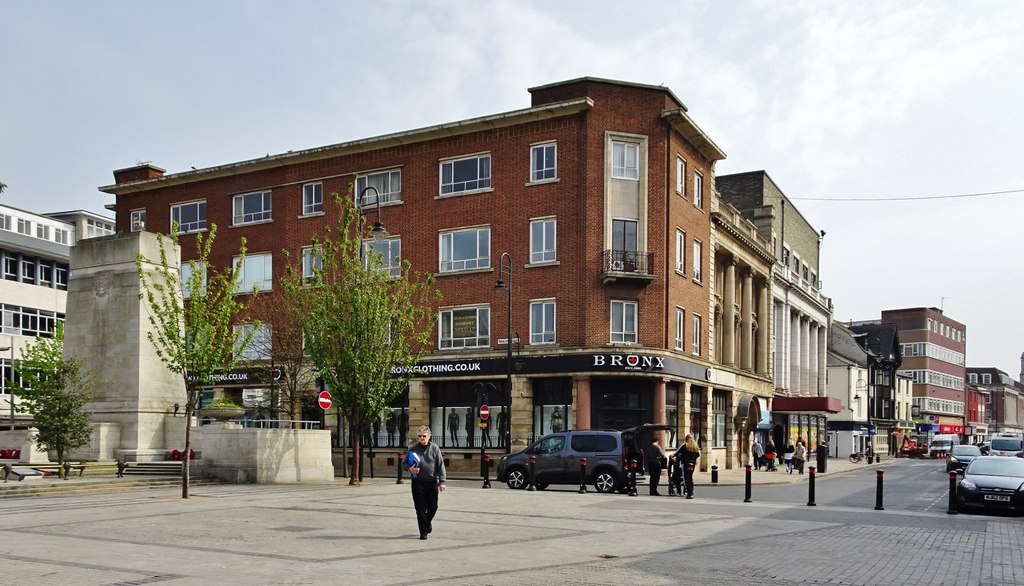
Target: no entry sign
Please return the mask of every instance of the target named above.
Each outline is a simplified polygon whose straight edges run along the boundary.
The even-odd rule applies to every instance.
[[[480,419],[486,421],[489,416],[489,407],[486,405],[482,405],[479,411],[479,415]]]
[[[332,399],[330,393],[327,391],[321,391],[318,396],[318,404],[323,410],[327,410],[331,407],[332,403]]]

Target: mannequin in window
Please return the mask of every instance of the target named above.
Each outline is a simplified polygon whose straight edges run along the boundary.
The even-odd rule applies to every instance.
[[[506,412],[504,410],[499,411],[496,417],[496,421],[498,438],[498,445],[500,446],[504,445],[505,439],[507,437],[508,427],[508,418]]]
[[[453,410],[448,414],[447,426],[453,447],[459,447],[457,435],[460,421],[458,414]]]
[[[397,419],[394,410],[389,410],[385,419],[385,426],[387,434],[387,446],[394,446],[395,433],[397,424]]]
[[[487,426],[481,429],[481,447],[493,447],[493,443],[490,436],[490,421],[487,421]]]
[[[560,407],[555,407],[551,414],[550,419],[550,426],[552,432],[558,432],[562,431],[563,427],[563,415]]]
[[[406,446],[406,437],[408,426],[408,414],[403,410],[398,414],[398,420],[399,446]]]
[[[466,440],[466,446],[472,448],[474,445],[474,428],[475,418],[473,415],[471,408],[467,407],[465,415],[465,429],[467,437]]]
[[[379,416],[372,422],[373,436],[372,441],[373,441],[372,445],[375,447],[379,447],[380,435],[381,419]]]

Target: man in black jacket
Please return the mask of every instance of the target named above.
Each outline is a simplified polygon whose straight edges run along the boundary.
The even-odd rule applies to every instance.
[[[420,426],[418,432],[418,442],[409,448],[409,454],[403,461],[403,465],[412,475],[411,488],[419,529],[419,539],[426,540],[428,535],[432,530],[432,521],[438,509],[438,494],[445,491],[446,473],[442,454],[438,446],[430,442],[431,434],[429,426]]]
[[[653,437],[650,445],[646,447],[645,452],[647,463],[647,469],[649,480],[649,494],[652,496],[661,496],[658,490],[662,469],[662,465],[666,458],[665,453],[661,447],[657,437]]]

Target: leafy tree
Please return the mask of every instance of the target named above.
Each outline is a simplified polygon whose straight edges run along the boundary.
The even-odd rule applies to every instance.
[[[334,198],[340,211],[338,223],[313,239],[304,270],[301,262],[290,264],[282,281],[291,307],[303,327],[306,352],[353,432],[354,453],[359,454],[362,435],[394,398],[406,388],[416,362],[425,354],[436,319],[433,304],[440,299],[431,275],[413,273],[408,262],[402,260],[400,277],[385,269],[381,255],[364,249],[365,219],[353,203],[351,195],[343,198],[335,193]],[[361,473],[359,460],[355,457],[349,484],[359,484]]]
[[[202,389],[212,386],[212,376],[218,371],[231,369],[252,338],[254,330],[236,333],[233,324],[252,298],[236,295],[240,281],[240,267],[246,252],[246,240],[241,238],[239,258],[236,265],[215,269],[210,266],[209,258],[218,227],[211,223],[208,234],[199,233],[195,235],[196,257],[179,267],[169,255],[179,243],[177,224],[172,227],[171,246],[167,245],[165,236],[158,233],[159,259],[150,259],[140,254],[136,261],[141,284],[140,298],[147,305],[149,321],[152,327],[147,336],[160,360],[183,380],[186,392],[184,403],[186,420],[182,491],[182,498],[188,498],[190,477],[191,423]]]
[[[63,323],[59,321],[52,337],[39,337],[24,348],[19,362],[14,365],[17,380],[14,384],[38,431],[36,443],[40,450],[55,451],[62,471],[68,454],[89,442],[92,434],[91,416],[81,408],[92,398],[90,390],[93,382],[79,359],[63,359]]]

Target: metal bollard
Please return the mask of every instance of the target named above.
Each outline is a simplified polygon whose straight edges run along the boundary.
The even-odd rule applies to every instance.
[[[584,456],[580,460],[580,481],[579,494],[587,494],[586,480],[586,476],[587,460]]]
[[[679,464],[671,459],[669,460],[668,475],[668,496],[676,496],[675,474],[676,470]]]
[[[396,452],[397,468],[397,477],[396,484],[403,484],[403,456],[401,452]]]
[[[880,456],[879,454],[875,454],[875,458],[874,460],[875,464],[881,463],[880,462]]]
[[[637,461],[634,459],[630,461],[630,489],[629,496],[635,497],[638,496],[636,477],[637,471]]]
[[[751,494],[752,490],[751,488],[752,480],[752,466],[748,464],[745,467],[745,497],[743,502],[747,503],[752,502]]]
[[[717,464],[711,467],[711,484],[717,484],[719,479],[718,468]]]
[[[809,494],[807,506],[816,506],[815,499],[815,483],[816,467],[810,465],[808,469],[809,473],[809,489],[808,487]]]
[[[491,465],[491,458],[485,455],[483,462],[483,479],[484,477],[482,488],[487,489],[491,488],[491,484],[489,476],[489,472]]]
[[[958,475],[955,471],[949,472],[949,501],[947,514],[958,514],[956,502],[957,484]]]
[[[877,480],[876,491],[876,503],[875,510],[884,510],[883,503],[883,484],[884,470],[877,470],[876,473]]]
[[[530,456],[529,461],[529,475],[527,491],[535,491],[535,472],[536,456]]]

